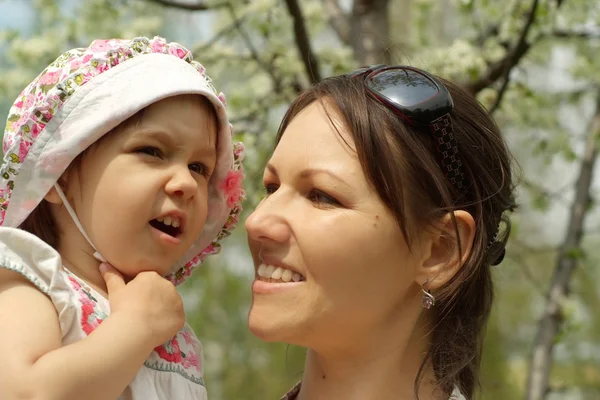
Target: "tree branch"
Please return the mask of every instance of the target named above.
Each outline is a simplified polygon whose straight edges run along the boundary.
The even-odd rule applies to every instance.
[[[476,43],[480,46],[483,46],[485,43],[485,41],[494,36],[497,36],[499,32],[500,24],[493,24],[495,25],[490,25],[484,30],[481,33],[474,41]]]
[[[498,90],[496,98],[493,105],[492,106],[489,111],[489,114],[494,115],[495,113],[499,108],[505,94],[508,88],[510,81],[510,72],[512,68],[511,69],[507,69],[506,73],[503,78],[503,82],[499,90]]]
[[[573,182],[562,185],[559,187],[555,188],[551,191],[539,184],[524,177],[521,182],[523,187],[532,191],[536,194],[538,194],[562,205],[567,206],[569,203],[565,195],[565,194],[568,189],[572,184]]]
[[[580,38],[584,39],[599,38],[600,36],[600,30],[591,31],[577,30],[567,30],[555,29],[551,34],[552,37],[559,38]]]
[[[483,46],[486,40],[490,38],[499,34],[502,21],[506,20],[506,18],[510,18],[512,13],[515,11],[516,7],[518,7],[518,3],[514,6],[506,9],[499,17],[498,22],[489,25],[483,29],[481,31],[477,38],[475,38],[474,42],[480,45],[478,46]]]
[[[387,64],[391,64],[389,18],[389,8],[390,0],[354,0],[352,9],[350,39],[352,49],[353,49],[355,61],[360,65],[367,65],[383,63]]]
[[[511,238],[511,243],[513,246],[517,246],[524,250],[528,254],[537,254],[535,255],[546,254],[551,252],[555,252],[559,249],[557,246],[547,245],[543,246],[535,245],[528,243],[524,240],[516,238],[514,239]]]
[[[276,93],[283,93],[283,84],[281,79],[276,72],[273,66],[273,63],[266,63],[261,57],[258,51],[252,42],[248,34],[244,30],[240,22],[241,18],[238,18],[234,8],[231,4],[227,4],[227,7],[234,22],[232,25],[237,30],[250,53],[251,58],[257,63],[259,67],[265,71],[271,78]],[[302,89],[301,85],[297,82],[292,82],[291,86],[293,87],[296,92],[300,92]],[[276,53],[273,57],[277,57]]]
[[[272,92],[266,96],[257,98],[252,104],[247,113],[241,115],[231,116],[230,121],[234,126],[245,122],[248,124],[254,122],[260,118],[268,115],[268,113],[274,102],[282,99],[276,98],[274,100]]]
[[[497,81],[500,77],[504,76],[506,81],[509,77],[512,69],[521,59],[527,52],[531,46],[527,41],[527,36],[535,20],[535,14],[540,0],[533,0],[532,5],[527,15],[527,19],[524,24],[516,44],[508,51],[503,59],[491,65],[488,70],[482,77],[475,81],[464,85],[464,87],[472,93],[475,94]]]
[[[225,7],[230,4],[226,1],[210,5],[206,4],[202,2],[197,4],[192,4],[169,0],[148,0],[148,1],[156,3],[166,7],[180,9],[190,11],[203,11],[212,10]]]
[[[209,40],[196,48],[193,53],[195,54],[200,52],[212,46],[222,38],[226,36],[227,34],[240,29],[242,24],[246,18],[246,16],[243,16],[235,20],[229,25],[223,28],[219,31]]]
[[[349,45],[350,43],[350,26],[349,17],[343,10],[339,4],[338,0],[323,0],[326,11],[330,17],[329,19],[332,27],[340,39],[344,44]]]
[[[545,296],[544,295],[544,291],[540,282],[540,280],[535,277],[531,271],[528,266],[521,262],[516,261],[521,268],[520,269],[523,274],[530,284],[534,289],[534,291],[541,297]]]
[[[597,157],[597,142],[600,135],[600,93],[597,93],[595,114],[589,125],[588,134],[578,177],[575,187],[575,194],[571,209],[566,236],[558,254],[550,287],[547,294],[545,308],[541,319],[538,325],[538,329],[533,349],[526,390],[526,400],[540,400],[544,399],[549,387],[549,379],[553,359],[552,353],[556,338],[563,323],[562,305],[569,293],[570,282],[580,257],[580,248],[585,218],[589,210],[590,196],[590,188],[593,176],[593,171]]]
[[[229,5],[228,9],[232,18],[234,22],[233,25],[240,35],[244,43],[248,49],[253,60],[266,72],[270,75],[274,84],[276,93],[282,90],[280,81],[271,67],[263,62],[257,50],[252,42],[250,38],[242,28],[241,24],[239,23],[240,19],[238,18],[232,5]]]
[[[297,0],[285,0],[288,10],[294,22],[294,33],[295,41],[306,71],[306,73],[311,83],[315,84],[321,80],[321,76],[317,59],[312,49],[310,40],[306,29],[305,20]]]

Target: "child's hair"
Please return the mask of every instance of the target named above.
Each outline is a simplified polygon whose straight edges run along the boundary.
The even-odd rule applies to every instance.
[[[197,95],[201,101],[207,102],[217,117],[217,161],[208,186],[208,215],[202,231],[187,253],[177,262],[168,278],[178,285],[207,257],[220,251],[220,243],[237,225],[244,193],[242,186],[243,173],[242,169],[243,147],[240,143],[232,144],[232,129],[227,118],[225,96],[216,91],[203,66],[193,59],[191,52],[182,46],[159,37],[149,38],[94,40],[89,47],[69,50],[60,56],[37,76],[21,93],[9,111],[3,142],[4,157],[0,170],[0,226],[19,227],[36,235],[54,248],[58,248],[59,234],[48,203],[43,199],[53,187],[63,199],[65,207],[88,242],[94,247],[77,220],[76,213],[71,209],[60,185],[60,178],[68,168],[76,168],[88,150],[99,143],[105,137],[140,119],[145,108],[165,98],[181,95]],[[97,257],[101,259],[101,253],[94,248]]]
[[[465,169],[466,193],[459,193],[446,177],[436,161],[436,150],[429,134],[409,126],[368,91],[362,79],[339,76],[325,79],[300,95],[292,104],[282,122],[276,139],[278,143],[291,120],[302,110],[315,101],[321,101],[331,118],[331,114],[340,115],[354,140],[359,160],[366,177],[383,202],[394,214],[409,246],[414,232],[453,210],[467,210],[476,222],[476,234],[471,252],[465,263],[455,276],[436,293],[436,306],[433,310],[431,345],[421,366],[415,385],[416,395],[427,364],[433,366],[440,389],[449,395],[456,385],[467,398],[471,398],[478,383],[478,375],[484,330],[491,308],[493,294],[491,267],[503,253],[510,228],[508,218],[503,212],[515,209],[514,187],[511,170],[512,157],[496,124],[476,99],[454,84],[440,79],[448,89],[454,101],[454,108],[450,115],[461,158]],[[498,235],[499,223],[504,220],[504,230]]]

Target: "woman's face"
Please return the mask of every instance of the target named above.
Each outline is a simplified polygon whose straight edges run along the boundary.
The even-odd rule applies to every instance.
[[[334,107],[328,107],[339,132],[333,127],[320,102],[315,102],[303,110],[291,121],[265,169],[264,180],[267,195],[245,222],[257,277],[252,285],[253,301],[249,316],[249,326],[252,332],[264,340],[285,342],[313,348],[324,346],[345,347],[347,343],[368,339],[378,331],[385,330],[409,329],[415,322],[413,317],[419,313],[419,285],[416,281],[417,265],[423,257],[416,240],[411,252],[394,217],[368,183],[359,162],[351,136],[335,115]],[[407,308],[413,310],[409,319],[405,316]]]

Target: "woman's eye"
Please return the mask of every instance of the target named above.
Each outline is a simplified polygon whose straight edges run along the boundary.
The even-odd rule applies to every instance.
[[[308,198],[311,201],[319,205],[326,206],[340,206],[341,204],[340,202],[331,196],[319,190],[314,189],[309,193]]]
[[[209,168],[205,165],[201,163],[194,163],[189,165],[189,169],[192,171],[205,177],[209,177]]]
[[[153,157],[159,157],[159,159],[162,155],[161,151],[158,148],[150,146],[145,146],[147,147],[142,147],[136,150],[136,152],[145,154],[149,155]]]

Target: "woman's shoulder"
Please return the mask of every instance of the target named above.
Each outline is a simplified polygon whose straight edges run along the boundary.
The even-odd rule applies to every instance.
[[[282,397],[281,398],[280,400],[295,400],[300,390],[302,381],[300,381]]]
[[[458,387],[455,387],[455,388],[450,397],[449,400],[466,400],[465,396],[461,393]]]
[[[303,382],[298,382],[295,386],[286,393],[280,400],[294,400],[297,398],[299,391],[300,393],[301,383]],[[448,400],[465,400],[467,399],[463,396],[458,388],[455,388],[453,392]]]

